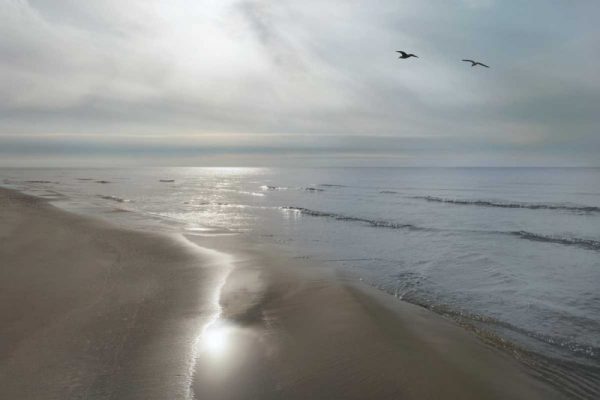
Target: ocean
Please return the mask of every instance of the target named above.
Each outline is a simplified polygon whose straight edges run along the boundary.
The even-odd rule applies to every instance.
[[[48,199],[60,207],[138,228],[149,227],[195,235],[234,233],[286,248],[293,256],[316,260],[352,279],[361,280],[403,300],[426,307],[446,316],[479,334],[482,338],[540,366],[550,377],[592,392],[600,380],[600,207],[600,168],[150,168],[126,169],[10,169],[0,169],[0,184]]]

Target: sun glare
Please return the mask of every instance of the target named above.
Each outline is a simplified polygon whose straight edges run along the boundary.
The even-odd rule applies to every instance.
[[[224,355],[229,347],[229,338],[230,328],[223,322],[218,320],[205,327],[204,331],[201,338],[201,349],[212,356],[219,356]]]

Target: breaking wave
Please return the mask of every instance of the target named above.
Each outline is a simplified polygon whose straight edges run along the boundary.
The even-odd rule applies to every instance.
[[[449,305],[433,303],[417,295],[409,295],[401,298],[406,301],[428,309],[439,314],[449,317],[463,327],[475,333],[486,343],[515,355],[519,361],[529,366],[537,377],[549,383],[571,398],[582,399],[593,399],[600,388],[600,370],[593,365],[600,357],[600,348],[591,344],[577,342],[565,337],[560,337],[549,335],[523,328],[509,322],[497,319],[492,317],[457,309]],[[544,345],[562,349],[576,357],[576,362],[545,355],[535,350],[528,349],[511,340],[508,340],[498,332],[509,331],[514,334],[528,338]],[[383,288],[388,293],[395,295],[393,291]],[[582,323],[588,322],[583,318]]]
[[[262,185],[260,188],[265,191],[274,191],[283,190],[287,190],[287,188],[285,187],[274,186],[266,185]]]
[[[402,229],[425,230],[427,228],[420,228],[414,225],[410,224],[397,223],[383,220],[375,220],[366,218],[350,216],[334,213],[318,211],[300,207],[281,207],[282,210],[295,212],[315,217],[323,217],[330,218],[341,221],[348,221],[365,223],[371,226],[376,227],[395,229]]]
[[[514,231],[509,234],[528,240],[540,242],[552,243],[566,245],[571,246],[575,246],[587,249],[600,251],[600,241],[596,240],[582,238],[558,236],[554,236],[537,234],[526,231]]]
[[[334,219],[340,221],[346,221],[364,223],[374,227],[393,229],[406,229],[423,231],[458,232],[466,233],[467,231],[458,229],[440,229],[423,227],[407,223],[401,223],[383,220],[372,219],[329,212],[315,210],[299,207],[291,207],[281,207],[280,209],[315,217],[322,217]],[[554,236],[538,234],[526,231],[468,231],[474,233],[501,234],[515,236],[522,239],[531,241],[551,243],[569,246],[574,246],[590,250],[600,251],[600,241],[591,239],[562,236]]]
[[[512,208],[532,209],[533,210],[559,210],[576,212],[591,213],[600,212],[600,207],[593,206],[573,205],[562,204],[540,203],[510,202],[479,200],[455,199],[430,196],[414,196],[411,198],[424,200],[432,202],[446,203],[460,205],[469,205],[485,207]]]
[[[56,184],[59,182],[55,182],[44,180],[27,180],[26,183],[44,184],[52,184],[52,183]]]
[[[131,200],[118,197],[114,196],[106,195],[98,195],[97,197],[107,200],[116,201],[114,202],[124,203],[131,202]]]

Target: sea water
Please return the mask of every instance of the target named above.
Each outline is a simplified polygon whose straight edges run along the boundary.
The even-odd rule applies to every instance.
[[[583,388],[583,397],[598,388],[600,361],[600,168],[319,168],[309,169],[255,168],[142,168],[138,169],[0,169],[0,183],[55,201],[57,205],[80,212],[105,216],[137,226],[151,220],[166,228],[194,232],[227,231],[289,248],[298,257],[311,258],[352,277],[365,281],[403,300],[421,305],[448,316],[503,346],[567,365],[560,373],[547,373]],[[576,368],[582,367],[580,375],[568,376]]]

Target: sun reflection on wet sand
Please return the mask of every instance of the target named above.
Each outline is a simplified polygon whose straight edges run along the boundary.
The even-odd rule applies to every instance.
[[[214,358],[225,355],[229,347],[229,340],[233,328],[224,321],[219,318],[204,326],[199,344],[200,346],[200,351]]]
[[[201,323],[197,326],[191,347],[186,378],[186,398],[190,400],[205,398],[247,398],[248,391],[261,392],[263,388],[254,384],[255,381],[268,382],[271,378],[266,365],[268,356],[276,349],[276,345],[265,338],[259,320],[253,320],[252,308],[262,299],[265,282],[262,276],[262,270],[248,265],[245,258],[239,259],[230,254],[198,246],[187,237],[185,239],[194,245],[195,250],[201,255],[205,265],[212,276],[200,290],[200,296],[205,299],[201,305]],[[249,319],[239,319],[241,315],[245,316],[252,315]]]
[[[202,255],[209,258],[209,264],[220,271],[220,275],[214,285],[214,292],[211,297],[210,304],[215,310],[207,322],[204,323],[199,334],[194,341],[192,348],[191,360],[188,372],[189,385],[187,399],[194,399],[192,384],[198,360],[201,355],[208,355],[213,362],[225,356],[229,347],[229,339],[231,331],[234,328],[222,319],[223,310],[220,303],[222,291],[233,268],[233,257],[228,254],[195,245],[196,249],[202,253]]]

